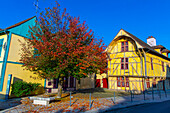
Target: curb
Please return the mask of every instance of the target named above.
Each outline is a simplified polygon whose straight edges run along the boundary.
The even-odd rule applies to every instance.
[[[8,111],[13,110],[16,109],[14,108],[21,106],[19,105],[14,107],[13,107],[0,111],[0,113],[10,112]]]
[[[86,113],[97,112],[101,112],[99,113],[103,112],[107,112],[111,111],[116,110],[127,108],[134,107],[132,106],[136,106],[152,103],[157,103],[166,101],[170,100],[170,98],[166,98],[158,99],[160,98],[155,98],[155,100],[136,100],[135,102],[135,100],[132,102],[129,101],[125,102],[122,101],[122,97],[118,97],[116,102],[120,102],[117,104],[109,106],[111,107],[107,106],[103,106],[103,107],[99,109],[100,108],[94,108],[93,110],[93,106],[91,110],[85,111],[85,112]],[[7,109],[5,109],[1,111],[0,112],[0,113],[9,112],[11,110],[16,110],[14,109],[18,107],[21,105],[18,105]],[[109,99],[114,97],[107,97],[109,98],[103,98],[105,99]],[[83,113],[85,113],[84,112],[80,112]]]
[[[0,111],[0,113],[2,113],[15,109],[15,108],[20,106],[22,104],[19,104],[19,105],[5,109]],[[20,100],[27,98],[29,97],[22,97],[20,98],[15,98],[2,101],[1,102],[11,101]]]
[[[103,112],[107,112],[111,111],[116,110],[127,108],[134,107],[134,106],[138,106],[146,104],[154,103],[158,103],[170,100],[170,99],[166,99],[162,100],[153,100],[155,101],[151,100],[147,101],[148,100],[143,101],[145,100],[141,101],[135,102],[128,102],[127,101],[128,105],[121,105],[124,103],[120,103],[116,105],[112,105],[114,106],[110,108],[111,107],[105,106],[104,109],[94,109],[84,112],[86,113],[97,112],[102,113]],[[83,113],[82,111],[81,113]]]

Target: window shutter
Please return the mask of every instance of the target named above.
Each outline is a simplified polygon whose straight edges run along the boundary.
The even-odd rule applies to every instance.
[[[5,39],[0,39],[0,57],[1,55],[1,54],[3,46],[3,40]]]

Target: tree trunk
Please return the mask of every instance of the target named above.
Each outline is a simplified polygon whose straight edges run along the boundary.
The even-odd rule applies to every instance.
[[[63,79],[59,78],[58,89],[58,93],[57,97],[60,98],[61,98],[62,94],[62,80]]]

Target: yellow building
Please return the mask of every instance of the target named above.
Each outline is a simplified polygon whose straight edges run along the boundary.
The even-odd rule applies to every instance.
[[[7,99],[11,94],[11,83],[12,85],[15,81],[20,80],[28,82],[39,83],[45,88],[48,93],[54,93],[58,92],[58,79],[54,79],[48,80],[40,79],[38,76],[27,70],[24,70],[24,67],[22,67],[23,64],[19,62],[21,50],[20,42],[17,40],[20,40],[22,42],[26,41],[23,39],[28,38],[29,38],[28,35],[29,27],[35,26],[36,22],[35,24],[36,17],[35,16],[33,17],[28,19],[11,26],[5,29],[0,29],[0,76],[0,99]],[[89,75],[89,77],[83,78],[79,81],[77,80],[73,77],[64,78],[63,89],[64,90],[74,90],[79,89],[94,88],[94,75]]]
[[[29,38],[27,36],[29,28],[30,25],[30,27],[35,25],[35,21],[36,17],[33,17],[18,23],[5,29],[0,29],[0,71],[0,99],[4,99],[5,98],[7,99],[10,94],[11,84],[13,84],[15,81],[20,80],[28,82],[30,82],[41,83],[43,87],[44,85],[44,80],[39,78],[38,76],[33,74],[32,72],[25,70],[23,70],[22,63],[19,62],[20,56],[20,50],[21,48],[19,40],[23,42],[25,38]]]
[[[165,90],[170,89],[170,58],[168,58],[168,54],[170,51],[168,50],[164,47],[160,45],[156,45],[156,39],[152,36],[147,38],[147,43],[144,42],[135,36],[126,31],[122,29],[121,29],[109,45],[106,50],[109,56],[110,60],[108,60],[108,66],[109,70],[107,74],[108,80],[108,88],[110,89],[127,90],[133,90],[139,92],[146,90],[154,90],[152,89]]]

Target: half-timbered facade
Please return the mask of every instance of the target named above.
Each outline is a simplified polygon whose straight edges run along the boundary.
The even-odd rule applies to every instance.
[[[170,58],[168,58],[168,54],[170,51],[168,50],[164,47],[160,45],[156,46],[156,40],[153,36],[147,38],[147,43],[144,42],[135,36],[126,31],[122,29],[121,29],[109,45],[106,50],[109,56],[108,65],[109,70],[107,74],[108,76],[108,83],[109,89],[131,90],[140,91],[140,92],[145,90],[157,88],[165,90],[170,88]]]

